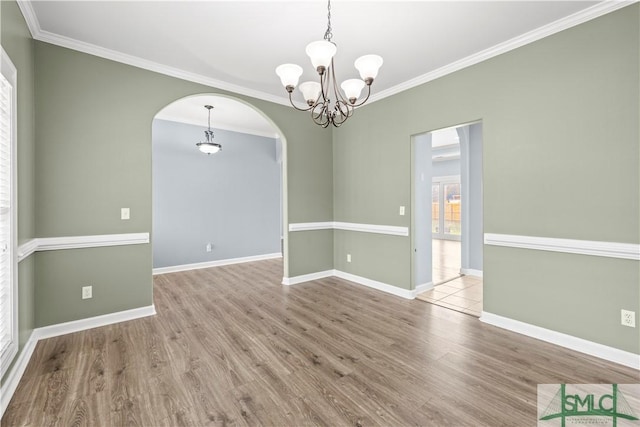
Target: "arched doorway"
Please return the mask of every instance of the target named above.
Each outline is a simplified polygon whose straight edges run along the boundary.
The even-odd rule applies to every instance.
[[[243,100],[224,95],[204,93],[181,98],[167,105],[154,116],[152,127],[152,173],[153,199],[152,218],[153,270],[155,274],[209,267],[270,258],[282,257],[285,276],[288,269],[286,216],[287,210],[286,159],[286,139],[278,127],[262,112]],[[210,122],[215,141],[223,146],[219,153],[208,155],[199,151],[196,143],[204,141],[208,123],[208,110],[205,105],[213,106]]]

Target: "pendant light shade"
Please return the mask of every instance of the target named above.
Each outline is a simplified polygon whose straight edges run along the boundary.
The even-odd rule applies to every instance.
[[[383,60],[381,56],[375,55],[365,55],[360,57],[356,60],[354,64],[356,68],[359,72],[361,77],[365,82],[369,79],[374,80],[377,76],[379,68],[383,65]]]
[[[221,144],[213,142],[214,137],[213,132],[211,129],[210,121],[211,115],[211,111],[214,107],[210,105],[203,106],[208,110],[208,128],[205,133],[206,140],[198,143],[196,145],[199,149],[202,152],[209,155],[214,154],[222,150]]]
[[[288,87],[295,88],[298,84],[299,79],[303,72],[303,68],[295,64],[282,64],[276,68],[276,74],[280,77],[282,85],[288,88]]]
[[[336,45],[329,41],[325,40],[313,42],[307,45],[306,50],[307,55],[310,57],[312,64],[316,70],[320,73],[329,67],[332,59],[336,53],[337,49]]]
[[[300,84],[299,88],[303,95],[304,99],[309,105],[313,105],[320,95],[321,89],[321,85],[317,82],[308,81]]]
[[[353,104],[355,103],[365,85],[365,81],[358,79],[350,79],[345,81],[340,85],[350,103]]]

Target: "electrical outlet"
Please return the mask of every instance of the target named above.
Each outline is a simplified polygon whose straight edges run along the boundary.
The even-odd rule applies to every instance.
[[[350,263],[351,261],[351,254],[347,254],[347,262]]]
[[[621,309],[621,325],[635,328],[636,327],[635,318],[635,312],[633,311]]]
[[[209,242],[206,246],[206,252],[212,252],[212,244],[210,243]]]
[[[82,287],[82,299],[88,299],[92,298],[92,286],[86,286]]]

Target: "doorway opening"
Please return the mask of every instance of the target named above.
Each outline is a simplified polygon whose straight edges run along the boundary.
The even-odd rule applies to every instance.
[[[153,246],[153,274],[159,274],[276,258],[281,258],[285,277],[287,270],[286,193],[286,142],[282,134],[269,118],[248,103],[232,97],[215,94],[202,94],[182,98],[166,106],[155,115],[152,126]],[[222,150],[212,154],[202,153],[196,143],[210,139],[222,145]],[[209,114],[212,136],[208,134]]]
[[[412,140],[412,152],[414,173],[413,198],[414,209],[412,223],[414,248],[413,267],[414,286],[418,293],[417,298],[455,310],[479,316],[482,309],[482,251],[483,239],[482,216],[482,124],[478,122],[437,130],[414,136]]]

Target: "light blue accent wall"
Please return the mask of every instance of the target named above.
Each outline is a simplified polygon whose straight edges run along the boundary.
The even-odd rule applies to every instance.
[[[213,155],[206,155],[198,151],[195,144],[204,139],[204,127],[155,119],[153,123],[153,266],[156,268],[276,253],[280,253],[281,209],[281,174],[275,139],[222,130],[214,130],[215,141],[223,145],[222,151]],[[213,250],[207,253],[206,247],[210,242]]]
[[[461,174],[460,159],[454,159],[456,160],[438,161],[433,161],[433,177],[453,176]]]

